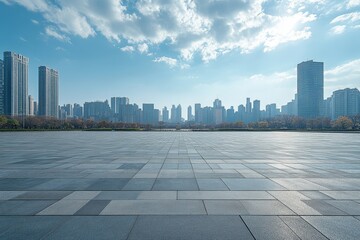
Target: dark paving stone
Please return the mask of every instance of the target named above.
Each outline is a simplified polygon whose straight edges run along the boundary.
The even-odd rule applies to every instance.
[[[72,193],[72,191],[30,191],[20,195],[13,199],[34,199],[53,200],[58,200],[63,198]]]
[[[22,190],[28,190],[36,186],[45,182],[49,181],[49,179],[26,178],[8,178],[6,179],[1,179],[0,182],[0,190],[9,190],[13,191]]]
[[[95,179],[88,179],[76,178],[74,179],[53,179],[46,182],[42,184],[40,184],[30,189],[33,190],[39,190],[56,191],[60,191],[73,190],[71,191],[79,190],[83,190],[87,187],[92,184],[97,180]]]
[[[0,228],[1,232],[0,235],[0,239],[7,240],[24,239],[29,240],[33,239],[36,240],[41,239],[45,236],[52,231],[56,229],[68,219],[67,217],[50,216],[46,217],[38,216],[9,216],[3,217],[5,216],[0,216]]]
[[[122,190],[151,190],[153,185],[154,185],[155,179],[153,178],[134,178],[130,180],[129,181],[124,187]]]
[[[258,240],[269,239],[269,240],[276,239],[300,239],[279,217],[275,216],[242,216],[243,220],[250,230],[254,237]]]
[[[70,219],[58,228],[45,237],[44,239],[49,239],[53,240],[57,239],[80,240],[82,239],[87,240],[116,239],[126,239],[135,221],[136,217],[128,216],[99,216],[95,217],[89,216],[73,216],[75,217],[70,217]]]
[[[217,239],[253,239],[253,238],[243,222],[238,216],[139,216],[128,239],[202,239],[206,240]]]
[[[321,233],[299,216],[281,216],[280,218],[285,222],[287,226],[291,228],[292,231],[298,236],[302,239],[324,240],[328,239],[323,235]]]
[[[42,201],[36,200],[12,200],[10,201],[5,201],[0,204],[0,215],[34,215],[44,209],[56,202],[55,200],[40,200]]]
[[[84,206],[75,213],[75,215],[99,215],[102,210],[110,203],[110,200],[91,200]]]
[[[104,192],[100,192],[93,200],[132,200],[137,199],[137,198],[139,195],[139,191],[102,191]]]
[[[126,163],[122,165],[117,169],[139,169],[139,170],[144,167],[145,164],[139,163]]]
[[[303,200],[303,202],[304,202],[311,207],[323,215],[347,215],[347,213],[343,211],[322,200]]]
[[[192,178],[178,179],[174,178],[174,179],[165,178],[163,179],[157,179],[155,182],[152,190],[199,190],[198,187],[196,180],[197,179]]]
[[[128,183],[130,179],[126,178],[102,178],[104,179],[99,179],[97,180],[92,184],[85,189],[88,190],[98,190],[102,191],[111,190],[120,190]]]

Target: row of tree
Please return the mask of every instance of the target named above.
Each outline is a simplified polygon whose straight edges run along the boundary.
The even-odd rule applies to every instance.
[[[269,129],[320,130],[360,130],[360,115],[349,117],[344,116],[332,121],[328,118],[306,119],[294,116],[280,116],[273,118],[264,120],[257,122],[253,122],[246,124],[242,122],[230,123],[223,123],[215,126],[211,125],[193,124],[187,124],[177,125],[176,128],[203,129]],[[163,122],[159,122],[158,126],[153,126],[134,123],[124,123],[104,121],[97,121],[78,119],[59,120],[54,118],[34,117],[14,117],[0,116],[0,129],[26,129],[63,130],[68,130],[77,129],[81,130],[102,129],[147,129],[145,130],[153,129],[174,128],[174,125],[168,125]]]

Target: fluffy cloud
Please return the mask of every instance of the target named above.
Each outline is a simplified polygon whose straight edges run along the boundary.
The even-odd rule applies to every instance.
[[[65,35],[59,34],[56,30],[51,27],[46,27],[45,30],[45,34],[50,37],[52,37],[56,39],[61,41],[70,43],[70,39]]]
[[[172,58],[163,56],[158,58],[157,58],[153,60],[155,62],[164,63],[170,66],[170,67],[174,67],[176,66],[178,62],[177,59]]]
[[[329,31],[334,34],[340,34],[344,32],[347,28],[352,29],[356,29],[360,27],[360,12],[350,12],[352,13],[348,13],[340,15],[334,18],[330,23],[334,25],[336,25]]]
[[[99,34],[103,35],[110,41],[124,45],[122,50],[130,51],[126,46],[131,46],[141,53],[148,54],[148,48],[154,45],[165,45],[178,54],[177,61],[188,61],[197,56],[206,62],[234,50],[243,53],[248,53],[260,47],[265,51],[271,51],[280,45],[287,42],[308,39],[311,35],[311,29],[309,23],[317,20],[317,13],[314,9],[318,9],[325,6],[329,0],[303,0],[299,1],[285,0],[213,0],[209,1],[197,0],[179,0],[175,1],[161,0],[141,0],[133,1],[105,0],[101,1],[95,0],[59,0],[55,1],[39,0],[0,0],[6,4],[19,4],[32,11],[41,13],[48,24],[51,36],[63,41],[62,36],[70,37],[75,36],[86,38]],[[356,1],[352,0],[349,4],[353,6]]]

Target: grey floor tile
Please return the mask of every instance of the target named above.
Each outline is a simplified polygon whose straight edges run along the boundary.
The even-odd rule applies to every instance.
[[[58,239],[70,239],[79,240],[81,239],[88,240],[95,239],[93,240],[110,239],[126,239],[131,230],[136,218],[131,216],[99,216],[95,217],[87,216],[73,216],[66,222],[54,231],[48,235],[43,239],[49,239],[53,240]]]
[[[154,184],[153,189],[154,190],[167,190],[165,191],[174,190],[199,190],[198,187],[196,180],[197,179],[192,178],[186,179],[157,179]]]
[[[204,206],[202,201],[196,200],[112,200],[105,208],[101,213],[101,215],[164,215],[199,215],[206,214]]]
[[[241,202],[244,207],[250,216],[251,215],[294,215],[296,214],[292,211],[285,205],[279,201],[275,200],[241,200]]]
[[[303,216],[303,218],[329,239],[334,239],[351,240],[360,238],[360,222],[354,218],[350,216]]]
[[[236,199],[273,199],[275,198],[265,191],[178,191],[178,199],[199,199],[208,200],[213,199],[224,200],[229,199],[227,200]]]
[[[224,178],[222,179],[229,188],[231,190],[286,190],[285,188],[278,184],[268,179],[246,179],[228,178]]]
[[[221,179],[197,179],[197,180],[199,187],[200,190],[229,190],[228,188]]]
[[[72,193],[71,191],[28,191],[14,198],[15,199],[34,199],[53,200],[59,200],[63,198]]]
[[[205,200],[204,203],[206,208],[207,214],[212,215],[248,215],[248,212],[240,200]]]
[[[257,240],[287,239],[300,239],[279,217],[275,216],[242,216],[243,220],[253,235]]]
[[[88,202],[88,200],[61,200],[56,202],[52,205],[38,213],[38,215],[72,215],[76,212]]]
[[[74,215],[99,215],[104,208],[110,203],[110,200],[91,200],[88,202],[75,213]]]
[[[183,240],[192,239],[205,239],[209,240],[214,239],[253,239],[253,238],[243,222],[238,216],[140,216],[136,222],[134,227],[128,239],[185,239]]]
[[[348,200],[326,200],[326,202],[346,213],[350,215],[360,215],[360,203],[354,201]]]
[[[11,240],[16,239],[27,239],[31,240],[32,239],[36,240],[41,239],[52,231],[56,229],[69,219],[67,217],[63,217],[45,216],[47,217],[39,216],[9,216],[3,217],[5,216],[0,216],[0,239],[7,239]]]
[[[123,190],[151,190],[153,185],[154,185],[155,179],[149,178],[141,179],[143,178],[134,178],[130,180],[129,181],[124,187]]]
[[[55,200],[12,200],[10,201],[4,201],[4,202],[0,204],[0,215],[34,215],[46,208],[55,203]]]
[[[318,231],[312,226],[299,216],[280,216],[281,220],[299,237],[302,239],[321,240],[326,240],[327,238]]]

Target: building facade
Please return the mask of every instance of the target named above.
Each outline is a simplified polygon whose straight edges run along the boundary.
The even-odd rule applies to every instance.
[[[303,62],[297,65],[297,88],[298,106],[297,108],[298,112],[298,116],[309,119],[314,118],[321,116],[323,104],[324,94],[324,62],[316,62],[310,61]]]
[[[39,115],[41,116],[58,118],[59,110],[59,78],[58,71],[52,69],[45,66],[40,66],[39,69]]]
[[[3,60],[0,59],[0,115],[3,115],[4,113],[4,65]]]
[[[14,116],[23,116],[28,115],[28,70],[29,58],[13,52],[4,52],[4,83],[3,87],[4,91],[3,95],[4,97],[3,101],[4,107],[4,114]]]

